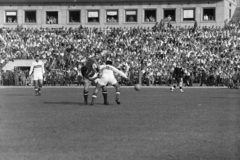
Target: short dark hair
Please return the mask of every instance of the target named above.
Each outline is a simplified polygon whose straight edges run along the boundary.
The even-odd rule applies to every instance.
[[[85,66],[84,65],[81,69],[82,76],[83,75],[85,75],[88,70],[89,69]]]
[[[106,61],[106,65],[112,65],[113,64],[112,61]]]

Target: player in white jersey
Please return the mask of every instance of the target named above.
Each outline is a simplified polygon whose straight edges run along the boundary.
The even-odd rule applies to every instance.
[[[91,105],[94,105],[94,102],[97,97],[97,92],[98,94],[99,89],[107,85],[111,85],[115,87],[116,91],[116,97],[115,102],[116,100],[117,104],[120,104],[119,95],[120,97],[120,86],[117,81],[114,75],[114,73],[120,74],[120,75],[128,80],[130,79],[124,74],[124,73],[113,66],[111,61],[107,61],[106,64],[107,65],[101,65],[100,68],[102,72],[102,74],[101,76],[97,82],[97,84],[92,96],[92,100]]]
[[[35,61],[32,63],[31,68],[29,74],[30,75],[34,74],[33,75],[33,77],[35,89],[36,96],[41,95],[41,90],[43,83],[43,76],[45,72],[44,67],[44,63],[39,59],[39,55],[37,54],[35,57]]]

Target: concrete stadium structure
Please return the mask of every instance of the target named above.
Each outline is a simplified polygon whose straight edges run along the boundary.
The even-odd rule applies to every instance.
[[[7,27],[14,28],[18,25],[22,25],[23,27],[36,28],[50,28],[71,27],[75,28],[81,25],[84,27],[135,27],[139,26],[144,27],[152,27],[157,22],[164,18],[168,18],[173,26],[192,26],[195,20],[197,21],[199,26],[223,26],[225,21],[231,19],[240,0],[130,0],[132,1],[123,0],[60,0],[0,0],[0,27]]]

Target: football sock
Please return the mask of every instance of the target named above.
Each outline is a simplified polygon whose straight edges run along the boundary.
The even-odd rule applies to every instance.
[[[116,92],[116,99],[115,100],[118,105],[120,104],[120,99],[119,101],[120,93],[121,92]]]
[[[41,95],[41,87],[39,87],[38,90],[38,94]]]
[[[116,99],[119,100],[120,94],[120,92],[116,92]]]
[[[84,91],[84,100],[86,104],[88,101],[88,92]]]
[[[184,92],[181,86],[179,87],[180,91],[180,92]]]
[[[104,103],[107,103],[107,91],[103,91],[102,93],[104,98]]]
[[[97,97],[98,96],[93,94],[92,96],[92,100],[91,105],[93,105],[95,101],[95,100]]]
[[[38,94],[38,87],[35,87],[35,93]]]

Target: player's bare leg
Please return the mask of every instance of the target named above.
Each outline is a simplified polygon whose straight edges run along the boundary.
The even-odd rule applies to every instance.
[[[96,88],[95,88],[92,96],[92,100],[91,105],[94,105],[95,100],[97,97],[98,92],[103,86],[98,83],[97,82]]]
[[[117,83],[113,85],[115,87],[116,91],[116,99],[115,100],[117,104],[120,104],[120,85]]]
[[[173,92],[176,87],[175,80],[177,81],[178,80],[173,77],[172,84],[173,82],[173,85],[170,89],[171,92]]]
[[[34,86],[35,92],[35,96],[38,96],[38,80],[34,80]]]
[[[185,93],[184,92],[182,88],[183,82],[183,78],[180,78],[179,84],[179,88],[181,93]]]
[[[102,92],[104,99],[104,103],[105,105],[109,105],[107,98],[107,90],[106,86],[103,86],[102,88]]]
[[[175,83],[170,89],[171,92],[173,92],[176,87]]]
[[[44,80],[40,79],[38,81],[38,95],[40,96],[41,95],[41,91],[43,83],[43,81]]]
[[[89,85],[90,85],[88,81],[86,79],[84,82],[84,89],[83,93],[84,97],[84,104],[87,105],[88,103],[88,97],[89,91],[88,93]]]

